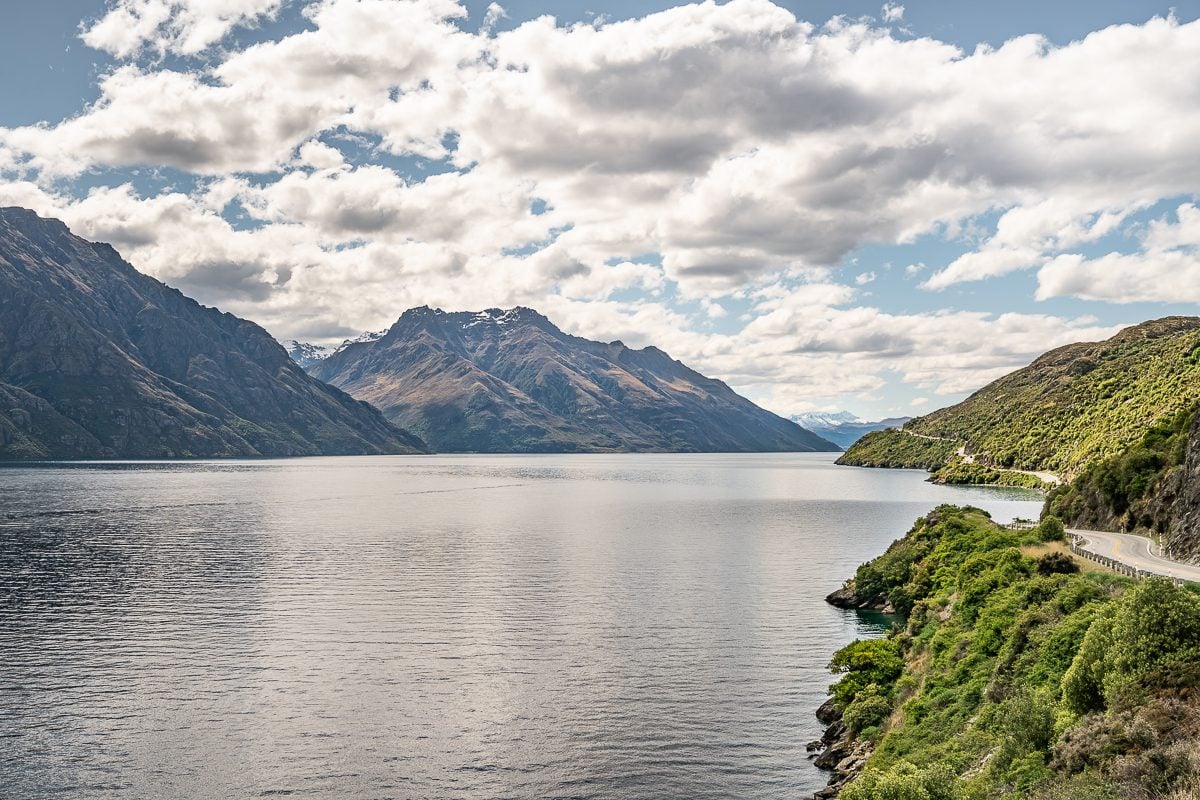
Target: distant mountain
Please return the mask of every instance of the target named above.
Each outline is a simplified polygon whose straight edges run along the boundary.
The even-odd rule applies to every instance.
[[[911,419],[910,417],[889,418],[877,421],[866,421],[847,411],[838,412],[817,412],[794,415],[789,418],[794,422],[843,448],[847,448],[867,433],[890,428],[899,428]]]
[[[64,224],[16,207],[0,209],[0,458],[93,458],[196,457],[406,453],[424,451],[421,440],[387,422],[376,409],[306,375],[264,330],[250,322],[201,305],[128,265],[110,245],[91,243],[71,234]]]
[[[962,476],[988,468],[1055,472],[1069,477],[1096,463],[1118,455],[1139,441],[1158,424],[1194,407],[1200,399],[1200,317],[1170,317],[1129,327],[1105,342],[1072,344],[1048,352],[1029,365],[986,386],[961,403],[909,421],[901,431],[881,431],[867,435],[848,450],[839,463],[862,465],[933,467],[947,465]]]
[[[323,346],[295,340],[289,341],[285,346],[290,357],[300,366],[306,369],[314,364],[327,358],[352,344],[375,341],[382,337],[387,331],[367,332],[351,339],[346,339],[338,346]]]
[[[528,308],[451,313],[423,307],[406,311],[378,341],[354,343],[308,368],[313,375],[379,407],[389,419],[419,434],[436,450],[446,452],[766,451],[834,451],[836,446],[799,426],[756,406],[720,381],[702,376],[653,346],[634,351],[618,341],[606,344],[564,334],[542,315]]]
[[[335,348],[291,340],[284,345],[289,356],[302,368],[306,368],[326,358],[334,352]]]

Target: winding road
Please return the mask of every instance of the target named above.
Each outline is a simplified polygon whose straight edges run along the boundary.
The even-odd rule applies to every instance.
[[[1034,476],[1046,484],[1055,485],[1062,483],[1063,479],[1053,472],[1024,470],[1008,467],[988,467],[999,471],[1016,473]],[[920,434],[899,427],[900,432],[919,438],[931,441],[950,441],[956,443],[956,441],[942,437]],[[962,459],[963,464],[975,464],[975,456],[967,453],[965,444],[961,444],[955,454]]]
[[[1200,582],[1200,566],[1172,560],[1160,554],[1157,545],[1149,538],[1137,535],[1083,530],[1069,530],[1080,549],[1136,569],[1167,577]]]

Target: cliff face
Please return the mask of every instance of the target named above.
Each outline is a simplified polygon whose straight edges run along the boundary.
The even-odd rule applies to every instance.
[[[136,270],[107,245],[90,243],[71,234],[64,224],[23,209],[0,208],[0,458],[101,458],[275,456],[420,452],[425,448],[419,439],[387,422],[375,409],[307,376],[263,329],[252,323],[204,306]]]
[[[1200,556],[1200,414],[1196,414],[1189,432],[1184,463],[1178,474],[1171,514],[1172,519],[1166,539],[1168,550],[1175,556],[1193,558]]]
[[[448,452],[591,452],[649,451],[668,452],[835,451],[837,446],[735,394],[725,383],[703,376],[654,347],[634,350],[619,342],[601,343],[565,334],[542,315],[528,308],[452,313],[420,307],[407,311],[381,339],[351,344],[308,368],[313,375],[379,407],[389,419],[419,434],[437,450]]]
[[[1059,517],[1069,528],[1138,532],[1160,535],[1167,550],[1176,557],[1193,558],[1200,555],[1200,428],[1196,427],[1200,416],[1193,408],[1161,422],[1145,434],[1142,439],[1115,456],[1090,465],[1070,483],[1055,489],[1047,499],[1046,512]]]

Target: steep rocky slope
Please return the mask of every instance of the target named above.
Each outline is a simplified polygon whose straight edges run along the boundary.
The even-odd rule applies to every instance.
[[[252,323],[199,304],[131,267],[108,245],[91,243],[75,236],[59,221],[44,219],[25,209],[0,208],[0,458],[192,457],[402,453],[423,451],[421,440],[387,422],[376,409],[306,375],[264,330]]]
[[[1072,528],[1137,532],[1160,536],[1167,551],[1180,559],[1200,557],[1200,415],[1189,409],[1155,426],[1141,440],[1116,456],[1091,465],[1071,482],[1054,490],[1047,499],[1045,513],[1057,516]]]
[[[379,407],[389,419],[421,435],[435,450],[451,452],[759,451],[835,451],[837,446],[735,394],[725,383],[700,375],[655,347],[633,350],[618,342],[600,343],[564,334],[545,317],[528,308],[451,313],[424,307],[407,311],[378,341],[351,343],[332,356],[309,367],[311,374]]]
[[[1166,539],[1169,550],[1177,555],[1192,558],[1200,557],[1200,414],[1196,414],[1193,419],[1186,446],[1183,465],[1178,474],[1178,483],[1172,510],[1172,519]]]

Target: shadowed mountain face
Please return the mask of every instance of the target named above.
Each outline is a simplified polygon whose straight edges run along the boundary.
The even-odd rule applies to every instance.
[[[98,458],[271,456],[422,452],[419,439],[389,424],[375,409],[307,376],[263,329],[252,323],[199,304],[131,267],[108,245],[91,243],[71,234],[61,222],[44,219],[25,209],[0,208],[0,458]]]
[[[735,394],[725,383],[700,375],[654,347],[634,351],[619,342],[606,344],[564,334],[545,317],[528,308],[452,313],[422,307],[405,312],[393,327],[378,341],[352,344],[308,368],[313,375],[379,407],[389,419],[419,434],[436,450],[446,452],[549,452],[678,451],[685,452],[834,451],[837,446]]]

